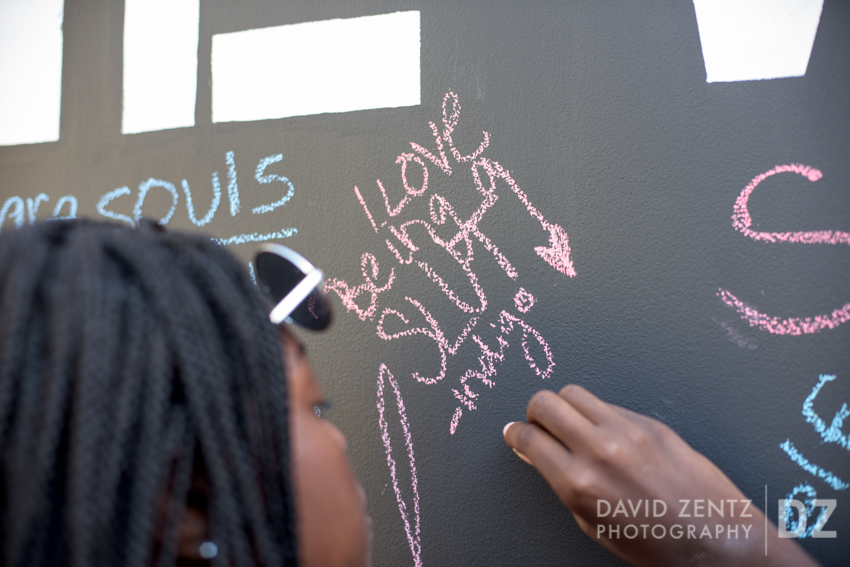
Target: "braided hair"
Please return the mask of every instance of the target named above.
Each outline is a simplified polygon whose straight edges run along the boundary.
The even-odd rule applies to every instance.
[[[5,234],[0,241],[0,564],[11,566],[174,566],[179,523],[200,458],[209,489],[209,536],[219,550],[213,565],[294,565],[296,561],[294,499],[290,474],[285,375],[277,333],[267,318],[267,308],[244,270],[226,251],[203,237],[168,232],[149,222],[135,230],[114,224],[78,220],[45,222]]]

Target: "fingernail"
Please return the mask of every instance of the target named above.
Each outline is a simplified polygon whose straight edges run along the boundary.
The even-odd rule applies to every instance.
[[[533,466],[533,463],[524,455],[515,449],[512,449],[515,454],[521,459],[528,464]]]
[[[513,421],[508,423],[503,427],[503,436],[505,436],[507,432],[511,425],[512,425],[516,422],[514,422]]]

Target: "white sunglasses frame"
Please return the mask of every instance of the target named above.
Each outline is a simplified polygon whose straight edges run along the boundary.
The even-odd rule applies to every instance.
[[[290,248],[279,244],[265,243],[258,248],[257,255],[264,252],[274,254],[288,261],[304,274],[303,279],[276,304],[269,313],[269,319],[273,324],[278,325],[284,322],[293,323],[290,316],[295,309],[316,289],[320,286],[324,278],[323,272],[314,266],[302,256]]]

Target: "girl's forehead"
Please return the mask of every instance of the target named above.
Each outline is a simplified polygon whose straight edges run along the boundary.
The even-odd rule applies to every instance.
[[[288,342],[295,346],[299,355],[306,357],[307,350],[305,345],[300,341],[286,324],[282,324],[278,326],[279,334],[284,345]]]

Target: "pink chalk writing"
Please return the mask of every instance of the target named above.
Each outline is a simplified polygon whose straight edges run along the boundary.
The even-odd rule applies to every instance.
[[[463,411],[461,407],[457,407],[454,413],[450,423],[450,430],[451,434],[454,434]]]
[[[461,153],[454,139],[462,111],[457,94],[448,92],[442,102],[442,125],[427,123],[435,141],[432,149],[410,141],[411,152],[401,152],[395,160],[400,178],[388,183],[377,178],[375,190],[366,193],[355,185],[354,194],[375,234],[388,251],[381,266],[375,253],[365,251],[360,258],[362,281],[351,284],[340,278],[329,279],[324,287],[338,296],[346,310],[375,325],[376,336],[385,341],[412,341],[417,349],[423,348],[435,366],[410,372],[414,381],[427,385],[449,382],[447,395],[455,406],[449,422],[449,434],[456,434],[463,414],[477,409],[483,392],[493,387],[512,343],[521,345],[523,358],[534,377],[545,380],[553,374],[555,363],[552,350],[542,334],[525,320],[538,299],[525,287],[518,287],[522,273],[495,241],[510,235],[498,234],[496,240],[484,233],[482,221],[489,212],[514,196],[543,231],[531,235],[547,244],[530,247],[524,254],[534,260],[533,252],[559,273],[571,278],[576,276],[567,231],[543,216],[507,169],[486,154],[492,139],[486,130],[470,154]],[[415,566],[421,567],[419,497],[411,431],[399,384],[384,362],[378,367],[377,400],[380,430],[397,504]],[[401,486],[387,416],[386,383],[393,389],[406,450],[411,482],[410,490]],[[422,273],[438,290],[439,308],[408,291],[419,287],[406,285],[406,276],[421,279]],[[493,261],[505,276],[480,278],[482,264]],[[491,297],[502,297],[514,289],[513,303],[493,309]],[[474,360],[471,367],[462,363],[461,350]],[[448,297],[451,313],[441,313],[446,304],[440,296]],[[515,313],[500,307],[515,308]]]
[[[775,174],[789,172],[798,174],[806,178],[811,182],[821,179],[823,175],[821,171],[806,165],[798,164],[789,164],[787,165],[779,165],[770,170],[755,177],[743,190],[736,201],[732,218],[734,228],[751,239],[771,242],[786,242],[810,244],[845,244],[850,245],[850,233],[830,230],[820,231],[780,232],[759,232],[751,230],[752,220],[748,210],[748,201],[753,190],[764,180]]]
[[[526,361],[535,374],[543,379],[550,377],[555,365],[550,347],[540,333],[515,316],[506,311],[502,311],[498,320],[501,333],[496,339],[498,346],[491,349],[478,335],[472,335],[472,340],[480,347],[481,353],[477,360],[479,367],[468,369],[460,378],[462,389],[452,389],[452,393],[460,403],[453,416],[450,425],[450,433],[454,434],[464,408],[471,410],[476,410],[474,400],[479,397],[471,388],[469,380],[474,378],[490,388],[494,385],[493,377],[497,374],[497,364],[501,364],[505,357],[504,350],[510,346],[506,338],[513,330],[516,323],[522,330],[522,338],[521,343]],[[533,336],[542,349],[546,362],[545,370],[541,369],[529,349],[529,335]]]
[[[378,337],[386,341],[423,337],[433,342],[438,365],[427,371],[413,371],[412,379],[425,384],[435,384],[445,380],[449,370],[449,361],[461,348],[478,350],[476,366],[460,373],[457,385],[450,390],[458,404],[450,420],[449,431],[454,435],[464,411],[475,410],[478,385],[493,388],[497,371],[511,342],[519,342],[528,367],[541,379],[549,378],[555,365],[551,349],[541,334],[518,316],[500,308],[490,327],[501,331],[493,343],[492,331],[479,323],[490,310],[488,286],[505,286],[495,281],[481,282],[477,265],[491,257],[511,283],[520,280],[520,273],[515,264],[482,229],[481,220],[498,204],[500,197],[514,195],[547,237],[547,245],[533,247],[534,252],[556,271],[569,277],[576,275],[566,230],[545,218],[506,168],[485,154],[490,146],[491,136],[485,130],[474,151],[468,154],[459,150],[455,140],[461,112],[459,97],[450,91],[443,97],[442,124],[428,123],[434,139],[433,149],[410,141],[413,152],[401,152],[396,159],[400,180],[393,183],[376,180],[377,190],[368,195],[355,185],[354,193],[373,231],[380,236],[398,266],[381,268],[375,255],[368,251],[361,256],[362,283],[352,284],[338,278],[330,279],[325,286],[337,294],[346,310],[354,312],[360,320],[373,322]],[[439,321],[443,317],[422,301],[402,292],[403,303],[393,304],[394,295],[386,293],[398,286],[399,269],[418,268],[467,319],[460,333],[450,339]],[[521,316],[528,313],[538,300],[524,286],[514,295],[514,307]],[[453,176],[452,195],[434,191],[444,186],[447,176]],[[460,214],[449,198],[462,200],[468,214]],[[461,286],[446,277],[448,271],[462,274]],[[455,189],[464,183],[463,172],[468,175],[467,193]],[[424,207],[413,204],[427,197],[425,215],[419,213]],[[484,249],[484,260],[474,253],[478,247]],[[516,340],[509,337],[516,328]],[[381,204],[370,209],[369,202]]]
[[[471,172],[477,189],[484,198],[478,210],[467,220],[462,222],[456,216],[452,217],[459,229],[458,233],[446,243],[447,249],[453,249],[455,244],[462,239],[469,245],[469,234],[473,235],[502,262],[506,260],[478,228],[478,223],[486,212],[498,200],[496,180],[504,181],[546,232],[549,240],[549,246],[539,246],[534,249],[538,255],[554,268],[565,275],[573,278],[576,274],[571,257],[571,251],[567,234],[563,228],[549,221],[535,208],[508,171],[499,162],[480,156],[490,144],[490,135],[483,131],[483,140],[472,154],[462,155],[456,147],[452,136],[459,119],[461,108],[457,94],[450,92],[445,95],[443,102],[443,129],[441,134],[434,122],[428,123],[435,138],[439,158],[419,144],[411,142],[413,150],[435,164],[447,175],[451,175],[453,171],[445,152],[446,145],[458,163],[472,163]],[[402,164],[401,175],[406,194],[395,207],[391,206],[383,183],[377,179],[378,187],[384,199],[388,215],[393,217],[399,214],[412,199],[424,195],[428,187],[428,167],[416,154],[402,153],[395,162]],[[423,169],[423,182],[421,187],[414,189],[409,186],[406,174],[407,164],[413,160]],[[376,226],[358,189],[356,192],[374,227]],[[487,176],[490,187],[485,187],[479,170],[483,170]],[[449,202],[442,197],[441,206],[446,207]],[[444,212],[440,225],[446,220]],[[513,270],[503,266],[508,273]]]
[[[832,230],[784,232],[759,232],[751,229],[753,221],[748,209],[748,201],[755,188],[767,178],[780,173],[793,173],[803,176],[813,183],[823,177],[822,171],[810,166],[799,164],[776,165],[778,166],[756,176],[742,191],[738,197],[734,206],[732,218],[734,228],[746,236],[755,240],[776,243],[781,242],[807,244],[850,244],[850,233]],[[850,320],[850,302],[830,313],[808,317],[795,317],[783,318],[767,315],[744,303],[729,291],[721,288],[716,294],[727,305],[735,309],[742,318],[751,326],[770,333],[780,335],[797,335],[817,333],[825,329],[832,329]]]
[[[403,153],[396,159],[396,163],[401,164],[401,172],[402,182],[406,193],[404,198],[393,208],[389,202],[389,198],[383,185],[380,180],[377,180],[377,184],[383,196],[388,215],[392,217],[398,215],[409,201],[413,198],[420,196],[427,190],[428,184],[428,170],[421,158],[411,153]],[[422,186],[416,189],[411,188],[407,178],[407,165],[411,160],[417,163],[423,168],[423,181]]]
[[[355,186],[354,189],[355,193],[369,220],[375,232],[378,232],[378,228],[371,213],[370,212],[357,186]]]
[[[344,281],[337,279],[330,279],[325,284],[325,290],[335,291],[348,311],[355,311],[361,320],[373,319],[377,308],[378,295],[391,287],[395,277],[394,269],[391,269],[385,285],[380,287],[376,282],[379,272],[378,263],[373,254],[365,253],[361,257],[361,269],[364,279],[364,283],[352,288]],[[367,308],[361,308],[355,301],[364,293],[368,293],[371,297]],[[372,270],[367,270],[368,263]]]
[[[536,299],[533,295],[523,288],[520,288],[514,298],[516,309],[522,313],[527,313],[535,303]]]
[[[423,377],[418,372],[414,372],[413,379],[428,384],[432,384],[444,378],[447,364],[447,353],[454,355],[465,339],[470,330],[477,324],[478,318],[474,316],[468,321],[467,325],[455,341],[454,345],[450,346],[436,319],[426,310],[420,302],[408,297],[404,298],[420,311],[431,328],[421,327],[413,328],[392,334],[388,334],[384,329],[384,322],[387,315],[392,315],[405,324],[409,324],[409,320],[400,312],[390,308],[385,308],[380,316],[377,327],[377,335],[384,340],[392,340],[419,334],[424,335],[434,340],[439,350],[441,361],[441,369],[439,374],[432,378]]]
[[[398,383],[385,365],[381,363],[377,383],[377,406],[379,414],[379,425],[393,487],[409,545],[416,567],[421,567],[421,551],[420,518],[418,484],[412,438],[404,404]],[[407,454],[411,481],[412,505],[404,498],[399,484],[396,464],[392,450],[392,440],[390,436],[388,424],[385,414],[386,404],[384,392],[385,382],[385,375],[395,395],[395,401],[404,437],[404,442]]]
[[[825,329],[833,329],[850,320],[850,303],[845,304],[842,308],[834,310],[829,314],[824,314],[811,317],[796,317],[782,318],[770,316],[760,312],[754,308],[747,305],[727,290],[719,289],[717,295],[728,306],[734,308],[751,326],[770,333],[780,335],[794,335],[813,334]]]
[[[379,266],[376,256],[368,251],[361,256],[362,283],[350,284],[341,279],[331,279],[325,286],[337,294],[346,310],[353,312],[362,320],[374,322],[377,336],[386,342],[419,337],[433,342],[436,365],[427,371],[412,371],[413,380],[426,384],[442,383],[449,374],[449,361],[461,350],[477,349],[475,365],[461,372],[451,392],[458,404],[450,418],[449,431],[454,435],[464,411],[475,410],[480,387],[493,388],[497,372],[512,342],[519,342],[527,365],[537,378],[547,379],[555,366],[552,350],[541,334],[519,316],[498,308],[495,323],[481,324],[491,309],[488,287],[515,286],[521,275],[516,266],[481,227],[487,212],[498,206],[499,198],[514,195],[547,237],[547,245],[532,247],[535,253],[558,272],[571,278],[576,275],[566,230],[545,218],[518,184],[511,173],[497,161],[485,155],[492,139],[486,130],[472,153],[466,154],[458,149],[455,139],[461,111],[458,95],[449,91],[442,101],[442,127],[430,121],[428,125],[435,141],[432,149],[410,141],[411,152],[401,152],[396,159],[400,179],[391,184],[376,179],[377,189],[370,194],[355,186],[353,191],[373,231],[380,236],[399,265],[389,268]],[[449,337],[440,321],[443,316],[401,288],[403,301],[397,304],[398,279],[407,266],[418,268],[466,319],[458,335]],[[501,284],[497,281],[481,281],[478,266],[490,257],[508,278]],[[514,306],[520,315],[527,315],[538,299],[523,286],[514,296]],[[449,272],[463,274],[460,283],[446,277]],[[463,203],[463,215],[448,197]],[[434,190],[451,186],[452,195]],[[479,247],[484,249],[484,259],[474,254]],[[494,339],[491,328],[501,332]],[[450,175],[453,184],[445,183]]]

